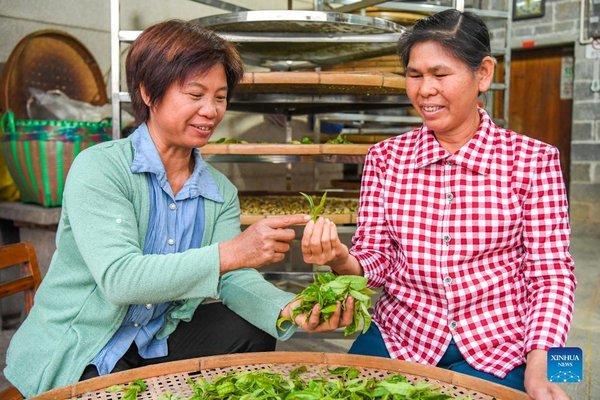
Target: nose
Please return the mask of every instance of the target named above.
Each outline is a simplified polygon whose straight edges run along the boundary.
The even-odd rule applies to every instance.
[[[419,95],[423,97],[428,97],[434,95],[438,92],[438,84],[437,80],[432,77],[423,77],[421,84],[419,87]]]
[[[214,100],[208,98],[201,102],[201,103],[198,109],[197,113],[202,116],[209,119],[212,119],[216,117],[218,113],[217,109],[217,105]]]

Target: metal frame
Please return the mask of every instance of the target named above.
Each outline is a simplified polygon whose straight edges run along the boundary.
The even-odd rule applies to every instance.
[[[376,1],[364,0],[348,4],[350,2],[343,0],[331,0],[326,3],[340,3],[345,5],[334,9],[337,12],[352,11],[359,8],[374,5],[378,5],[383,8],[401,11],[428,13],[434,13],[453,8],[463,11],[468,11],[478,15],[483,18],[488,19],[496,19],[505,21],[505,45],[501,48],[491,50],[494,55],[502,55],[504,59],[504,77],[503,82],[496,82],[492,83],[491,90],[504,90],[503,103],[503,112],[502,119],[495,121],[506,127],[509,120],[510,71],[512,42],[512,25],[513,1],[507,1],[507,10],[487,10],[476,8],[465,8],[464,4],[464,0],[451,0],[451,6],[444,6],[433,4],[413,2],[391,1]],[[488,99],[493,109],[494,106],[494,97],[492,94]]]
[[[284,37],[276,33],[219,33],[228,40],[240,43],[256,43],[260,42],[269,43],[283,42],[288,43],[304,43],[318,41],[324,43],[359,43],[364,42],[377,43],[396,42],[402,32],[359,35],[342,35],[299,33],[286,33]],[[120,42],[132,42],[142,32],[130,30],[119,31],[120,18],[119,5],[120,0],[110,0],[111,19],[111,88],[113,139],[120,138],[121,107],[119,103],[130,101],[129,93],[120,89]],[[336,13],[307,12],[303,13],[302,20],[322,20],[328,18],[333,18],[346,12],[373,5],[380,5],[387,8],[405,11],[432,13],[451,8],[464,9],[464,0],[453,0],[453,6],[440,6],[432,4],[374,0],[365,0],[349,4],[340,0],[346,5],[335,9]],[[504,90],[502,123],[506,125],[508,121],[510,82],[512,15],[512,1],[507,1],[507,11],[485,10],[470,8],[465,9],[486,18],[506,20],[505,41],[505,47],[498,49],[494,49],[494,54],[502,55],[504,59],[505,71],[504,82],[497,82],[492,84],[492,90]],[[191,0],[196,2],[250,15],[254,18],[270,18],[274,14],[289,16],[295,15],[288,10],[281,10],[270,12],[253,12],[220,0]],[[340,17],[350,23],[365,23],[364,17],[358,15],[350,17],[346,16]],[[385,30],[393,29],[381,22],[378,28]],[[489,100],[493,108],[493,96],[490,96]],[[227,16],[220,15],[218,18],[227,20]],[[240,18],[239,14],[230,18]],[[210,17],[206,17],[204,21],[210,21]],[[285,107],[293,109],[291,104]],[[330,108],[327,112],[334,111]],[[288,99],[289,103],[294,102]]]
[[[331,43],[335,45],[347,43],[396,43],[404,30],[400,25],[381,19],[333,12],[277,10],[278,11],[244,11],[229,15],[227,14],[196,19],[197,23],[210,24],[213,18],[223,23],[248,20],[253,21],[270,21],[285,18],[302,22],[341,22],[349,25],[368,26],[380,33],[356,34],[344,34],[336,35],[329,33],[287,33],[283,36],[281,32],[245,33],[217,32],[221,36],[230,41],[240,43]],[[142,31],[136,30],[120,30],[120,12],[119,8],[120,0],[111,0],[110,6],[111,34],[111,90],[112,112],[112,127],[113,139],[118,139],[120,135],[121,113],[120,102],[130,102],[129,92],[121,90],[121,79],[120,46],[121,42],[133,42]],[[328,112],[347,108],[350,101],[344,96],[339,96],[335,99],[326,99]],[[285,101],[279,96],[279,104],[284,103],[288,114],[299,113],[292,111],[299,109],[292,103],[297,102],[303,103],[305,99],[294,96],[285,96]],[[336,100],[345,105],[341,108],[332,108]],[[240,98],[239,110],[249,103]],[[358,101],[365,107],[369,108],[369,102]],[[193,0],[202,3],[210,3],[213,1]],[[314,95],[307,100],[315,101]],[[404,103],[403,99],[396,99],[391,100],[402,100],[398,104]],[[376,97],[371,95],[370,102]],[[230,109],[237,109],[234,105]],[[308,110],[305,114],[315,110]],[[357,98],[352,98],[355,103]]]
[[[120,40],[119,30],[120,22],[120,13],[119,0],[110,0],[110,19],[111,67],[111,97],[112,119],[112,139],[120,139],[121,107],[120,103],[122,102],[120,87]]]

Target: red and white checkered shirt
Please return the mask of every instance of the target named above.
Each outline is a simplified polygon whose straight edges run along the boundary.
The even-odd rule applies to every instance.
[[[469,365],[502,378],[515,367],[524,363],[526,354],[532,350],[564,345],[572,316],[575,286],[574,265],[569,249],[570,232],[566,191],[561,171],[558,151],[556,147],[496,126],[484,110],[480,109],[481,123],[473,138],[453,155],[439,145],[431,131],[424,127],[376,144],[370,150],[364,166],[358,219],[351,252],[360,262],[371,287],[383,287],[383,294],[375,306],[373,320],[379,328],[391,357],[436,366],[453,338]]]

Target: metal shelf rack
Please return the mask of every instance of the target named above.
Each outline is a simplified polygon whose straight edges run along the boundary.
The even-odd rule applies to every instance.
[[[363,54],[376,55],[388,53],[393,50],[398,39],[404,30],[402,26],[386,20],[336,12],[278,10],[274,11],[241,11],[236,13],[200,18],[193,21],[201,25],[208,26],[226,39],[238,44],[243,58],[273,69],[304,67],[310,64],[314,65],[341,62]],[[111,0],[111,96],[113,116],[113,139],[120,137],[120,115],[121,103],[130,101],[128,92],[121,90],[121,77],[120,46],[122,42],[131,42],[142,32],[120,29],[120,19],[119,0]],[[312,97],[284,96],[283,101],[274,102],[266,96],[257,101],[249,101],[244,97],[237,99],[235,94],[229,108],[235,110],[238,104],[241,110],[246,110],[254,104],[262,104],[263,108],[260,112],[265,112],[265,107],[276,105],[285,107],[289,114],[296,112],[303,107],[302,112],[307,112],[311,102],[316,100]],[[330,111],[335,110],[335,104],[345,107],[357,100],[357,96],[329,96],[316,99]],[[407,103],[407,98],[387,98],[382,101],[395,101],[389,104]],[[362,107],[369,107],[368,101],[358,99]],[[228,32],[218,30],[230,28],[234,24],[236,31]],[[253,32],[258,27],[263,31]],[[284,58],[282,65],[276,64]]]
[[[496,123],[507,127],[509,110],[510,76],[512,17],[513,1],[506,1],[506,9],[500,10],[492,9],[493,6],[497,6],[498,2],[484,1],[478,2],[479,7],[474,6],[475,2],[471,0],[471,4],[466,4],[464,0],[426,0],[413,2],[409,1],[365,0],[358,1],[352,0],[315,0],[315,9],[330,9],[340,12],[354,12],[358,11],[364,14],[367,7],[378,7],[383,10],[420,13],[426,15],[436,13],[451,8],[463,11],[469,11],[481,17],[487,22],[492,34],[492,54],[496,57],[501,57],[504,64],[504,74],[502,78],[496,77],[491,87],[491,93],[485,97],[486,107],[494,117],[496,107],[494,92],[499,91],[503,93],[502,98],[501,116],[494,118]],[[392,126],[404,121],[401,117],[393,116],[377,115],[378,122],[388,124]],[[366,121],[369,115],[364,115],[362,120]],[[496,40],[493,36],[499,36]]]

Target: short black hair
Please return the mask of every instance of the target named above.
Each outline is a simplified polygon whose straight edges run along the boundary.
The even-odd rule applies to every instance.
[[[472,71],[479,68],[484,58],[491,55],[490,38],[489,30],[483,20],[472,12],[463,12],[453,9],[449,9],[418,20],[414,27],[401,36],[398,43],[398,53],[406,70],[410,56],[410,51],[415,44],[428,41],[436,42],[460,60],[467,64]]]
[[[174,83],[182,84],[190,74],[206,72],[216,65],[221,64],[224,68],[228,87],[227,100],[229,100],[235,87],[243,77],[244,67],[240,56],[233,44],[220,37],[215,33],[196,24],[179,20],[170,20],[153,25],[143,31],[130,48],[126,61],[126,72],[128,89],[130,93],[133,111],[138,122],[146,122],[149,117],[149,108],[144,102],[139,88],[143,85],[150,98],[150,104],[157,104],[162,100],[168,88]]]

